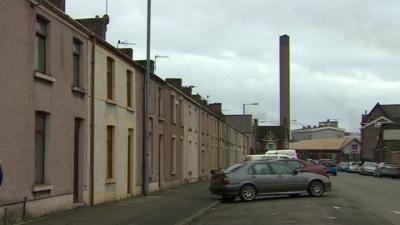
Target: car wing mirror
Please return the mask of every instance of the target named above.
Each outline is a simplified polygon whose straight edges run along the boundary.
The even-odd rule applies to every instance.
[[[295,175],[296,175],[300,172],[297,170],[293,170],[292,174]]]

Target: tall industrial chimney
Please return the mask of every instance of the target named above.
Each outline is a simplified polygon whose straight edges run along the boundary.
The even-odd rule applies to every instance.
[[[280,57],[280,125],[284,131],[284,142],[283,144],[286,149],[289,147],[290,129],[290,56],[289,39],[289,35],[281,35],[280,38],[280,53],[279,51]]]

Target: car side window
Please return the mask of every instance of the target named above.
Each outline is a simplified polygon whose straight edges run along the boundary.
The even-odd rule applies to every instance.
[[[259,163],[261,164],[257,164],[253,166],[252,167],[249,171],[249,174],[252,175],[268,175],[272,174],[271,170],[268,165],[264,163]]]
[[[290,161],[287,161],[287,166],[293,169],[299,169],[304,167],[304,166],[301,162],[292,160],[288,160]]]
[[[286,165],[279,163],[275,162],[271,162],[270,165],[272,169],[274,174],[289,174],[293,173],[293,170],[286,166]]]

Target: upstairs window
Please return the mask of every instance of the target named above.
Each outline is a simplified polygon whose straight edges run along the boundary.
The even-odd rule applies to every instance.
[[[46,49],[47,29],[47,21],[44,20],[38,17],[36,19],[36,25],[35,54],[35,70],[41,73],[45,73],[46,71]]]
[[[176,105],[176,99],[175,95],[171,95],[171,108],[172,112],[171,114],[172,118],[170,119],[172,119],[172,123],[175,124],[176,124],[176,108],[175,103]]]
[[[132,94],[133,84],[132,80],[133,74],[132,76],[132,71],[128,70],[127,71],[127,107],[132,107]]]
[[[111,57],[107,57],[107,99],[110,100],[115,100],[114,97],[115,84],[114,69],[114,61]]]
[[[73,42],[73,86],[76,87],[80,87],[81,71],[81,46],[82,44],[80,40],[74,39]]]
[[[158,107],[159,117],[163,117],[164,112],[163,107],[162,90],[163,92],[162,87],[159,87],[158,90]]]

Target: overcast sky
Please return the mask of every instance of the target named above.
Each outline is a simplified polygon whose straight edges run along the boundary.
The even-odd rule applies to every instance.
[[[291,118],[297,121],[292,123],[292,128],[297,128],[301,125],[315,125],[326,119],[339,119],[339,126],[349,131],[359,131],[360,118],[365,109],[370,111],[376,103],[387,104],[400,103],[400,82],[398,78],[400,69],[400,1],[392,0],[379,1],[373,0],[300,1],[290,0],[152,0],[152,39],[151,55],[166,55],[170,58],[158,58],[156,74],[162,78],[175,77],[182,78],[184,85],[195,85],[194,92],[199,93],[204,97],[209,96],[209,102],[222,102],[224,114],[242,114],[242,103],[258,102],[259,106],[246,106],[246,112],[251,113],[261,120],[264,125],[277,125],[279,120],[279,36],[285,34],[290,35],[291,65]],[[108,11],[110,18],[106,40],[116,46],[118,40],[134,43],[134,59],[144,59],[146,46],[146,0],[109,0]],[[106,0],[67,0],[67,13],[74,18],[83,18],[106,14]]]

